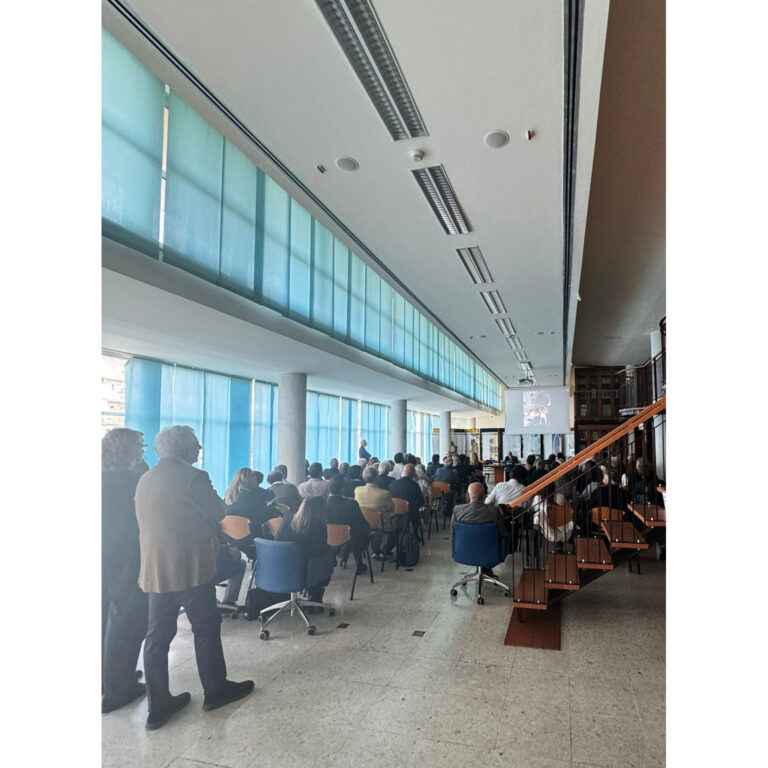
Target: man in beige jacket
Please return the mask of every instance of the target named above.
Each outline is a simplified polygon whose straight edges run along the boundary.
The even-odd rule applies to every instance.
[[[173,696],[169,692],[168,653],[171,642],[176,633],[179,606],[183,606],[192,627],[198,670],[204,691],[203,708],[209,711],[248,695],[255,685],[251,680],[238,683],[227,680],[220,633],[221,619],[216,601],[215,582],[219,544],[217,524],[225,514],[225,505],[213,488],[207,473],[192,466],[197,461],[201,447],[192,429],[185,426],[172,426],[161,431],[154,440],[159,462],[141,477],[136,489],[135,506],[140,538],[140,560],[139,587],[149,594],[148,628],[144,649],[144,662],[149,712],[145,728],[152,730],[159,727],[192,700],[189,692]]]
[[[391,532],[393,528],[392,515],[394,511],[394,504],[391,494],[386,490],[379,487],[377,483],[378,471],[372,467],[367,467],[363,472],[363,479],[365,485],[354,489],[355,500],[361,508],[365,507],[380,512],[384,531]],[[396,534],[390,534],[384,548],[384,555],[389,554],[396,543]],[[375,549],[380,549],[381,542],[377,536],[373,543]]]

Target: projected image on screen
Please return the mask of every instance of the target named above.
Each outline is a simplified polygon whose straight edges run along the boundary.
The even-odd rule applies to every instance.
[[[532,390],[523,392],[522,406],[523,408],[523,426],[526,428],[530,427],[545,426],[549,425],[549,415],[552,403],[550,395],[546,392]]]

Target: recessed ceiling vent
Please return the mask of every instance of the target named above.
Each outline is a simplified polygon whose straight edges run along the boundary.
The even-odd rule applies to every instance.
[[[475,284],[488,284],[494,282],[479,247],[473,247],[456,249],[470,277]]]
[[[506,308],[497,290],[491,291],[481,291],[480,295],[491,313],[496,314],[501,314],[506,313]]]
[[[449,180],[442,165],[411,171],[444,230],[448,234],[466,234],[470,231]]]
[[[374,10],[368,0],[316,0],[317,5],[393,139],[400,140],[428,135],[424,124]]]

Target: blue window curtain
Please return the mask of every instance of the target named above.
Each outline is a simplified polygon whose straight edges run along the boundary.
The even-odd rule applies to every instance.
[[[308,391],[307,396],[306,427],[306,448],[307,458],[310,462],[319,461],[327,468],[331,458],[338,458],[339,441],[340,437],[339,404],[339,397]]]
[[[102,207],[105,234],[153,256],[160,234],[164,108],[168,107],[167,158],[163,236],[163,259],[387,360],[496,409],[501,399],[499,382],[435,328],[429,320],[326,229],[236,147],[140,63],[111,36],[103,32]]]
[[[137,358],[127,360],[124,368],[126,381],[125,400],[125,427],[142,432],[146,444],[145,459],[151,467],[159,460],[153,446],[155,437],[160,430],[161,414],[162,365],[158,362]]]
[[[254,381],[252,385],[252,420],[251,443],[251,466],[267,475],[277,463],[277,387],[268,383]]]
[[[341,421],[340,450],[339,460],[342,462],[353,463],[357,460],[358,436],[358,401],[346,398],[341,398]]]
[[[367,449],[371,455],[382,459],[388,456],[390,407],[363,401],[361,405],[360,430],[361,439],[365,439],[368,444]]]
[[[159,233],[162,152],[163,146],[163,115],[165,92],[163,83],[110,35],[102,30],[102,217],[125,231],[152,243],[157,244]]]
[[[432,452],[432,430],[439,425],[439,417],[429,413],[409,410],[407,419],[408,427],[407,450],[414,455],[422,459],[424,465],[431,460]]]
[[[181,260],[203,274],[218,278],[220,267],[220,255],[224,143],[223,136],[213,128],[178,96],[173,92],[170,97],[169,112],[165,206],[165,228],[164,247],[170,251],[164,258],[174,261]]]

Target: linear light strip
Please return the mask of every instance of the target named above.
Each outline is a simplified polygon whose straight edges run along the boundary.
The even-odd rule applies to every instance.
[[[506,308],[497,290],[492,291],[481,291],[480,294],[489,310],[492,314],[502,314],[506,313]]]
[[[427,169],[444,203],[448,207],[451,216],[459,233],[464,234],[468,233],[469,229],[459,205],[454,191],[445,171],[443,166],[434,166]]]
[[[441,224],[444,230],[448,234],[455,235],[460,234],[456,224],[453,220],[448,209],[440,196],[431,178],[426,169],[417,169],[412,172],[418,184]]]
[[[493,280],[484,258],[478,246],[473,246],[468,248],[461,248],[457,250],[466,270],[475,284],[491,284]]]

